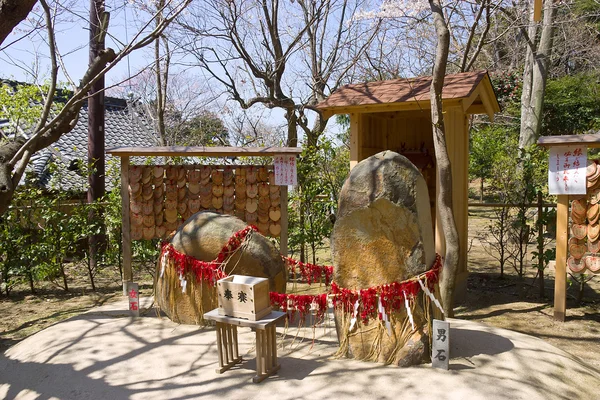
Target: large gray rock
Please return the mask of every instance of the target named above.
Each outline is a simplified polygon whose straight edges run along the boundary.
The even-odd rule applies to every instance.
[[[160,308],[175,322],[186,324],[198,324],[203,323],[203,314],[217,307],[216,289],[203,282],[197,282],[191,277],[186,277],[187,281],[186,293],[182,293],[178,277],[173,273],[173,269],[166,268],[163,278],[160,277],[162,266],[159,260],[157,268],[155,287],[155,298]],[[234,233],[243,229],[247,226],[243,221],[233,216],[219,214],[212,212],[200,212],[191,216],[178,230],[171,241],[175,250],[203,261],[211,261],[215,259],[223,247]],[[272,242],[257,232],[253,232],[246,248],[242,251],[235,253],[225,266],[225,271],[228,275],[233,274],[269,278],[270,291],[285,292],[286,286],[286,272],[284,263],[278,250]]]
[[[384,151],[362,161],[353,168],[341,191],[338,214],[331,238],[331,246],[334,268],[334,280],[339,286],[354,289],[362,289],[405,280],[428,270],[435,260],[435,254],[430,203],[426,182],[416,167],[406,158],[392,151]],[[376,320],[366,326],[359,324],[357,330],[348,335],[348,317],[336,310],[336,324],[339,338],[346,338],[341,349],[347,356],[406,366],[425,361],[428,357],[428,324],[423,304],[417,300],[414,309],[415,331],[406,335],[407,313],[402,310],[392,315],[392,335],[388,334]]]

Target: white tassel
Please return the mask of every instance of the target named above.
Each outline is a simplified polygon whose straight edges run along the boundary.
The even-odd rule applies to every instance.
[[[423,283],[419,278],[418,281],[422,289],[426,294],[434,303],[442,313],[443,315],[444,313],[444,311],[439,301],[429,290]]]
[[[382,305],[380,296],[379,298],[378,296],[378,310],[381,315],[382,315],[382,319],[385,323],[389,336],[390,335],[392,334],[391,329],[391,324],[385,311],[385,309]]]
[[[162,279],[164,275],[166,262],[167,262],[167,254],[166,250],[163,254],[161,261],[161,268],[160,279]]]
[[[356,301],[354,305],[354,308],[352,316],[351,323],[349,329],[350,333],[352,331],[357,321],[357,317],[356,319],[358,308],[359,308],[359,304],[360,296]]]
[[[404,291],[404,298],[405,306],[407,310],[407,314],[413,331],[415,331],[415,328],[413,316],[410,307],[409,302],[406,296],[406,294]]]
[[[186,291],[187,282],[185,278],[184,280],[183,274],[180,273],[179,276],[180,284],[182,288],[182,293],[186,294],[185,293],[185,289]]]

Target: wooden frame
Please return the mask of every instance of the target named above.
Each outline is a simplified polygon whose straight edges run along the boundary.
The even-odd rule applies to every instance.
[[[326,117],[338,114],[350,114],[350,168],[372,155],[384,150],[391,150],[405,155],[410,159],[409,152],[425,148],[430,155],[434,155],[429,95],[421,90],[418,97],[408,97],[392,102],[383,101],[393,97],[388,94],[398,86],[398,80],[371,82],[377,89],[372,91],[362,86],[355,91],[363,93],[364,97],[360,103],[350,92],[347,98],[338,93],[338,98],[329,104],[326,100],[317,106]],[[489,76],[485,72],[480,80],[463,83],[462,90],[452,93],[446,93],[443,99],[444,119],[447,146],[452,169],[453,191],[453,211],[459,236],[460,245],[456,289],[456,301],[463,299],[467,292],[468,202],[469,130],[469,114],[486,114],[493,121],[494,114],[500,110]],[[434,207],[432,217],[435,228],[435,240],[436,252],[444,257],[445,251],[445,240],[439,216],[435,210],[439,184],[437,172],[427,171],[431,176],[428,186],[430,194],[430,204]]]
[[[215,371],[220,374],[237,364],[242,362],[242,358],[239,354],[238,347],[237,326],[249,327],[256,331],[256,370],[257,374],[253,378],[253,383],[258,383],[277,372],[280,368],[277,357],[276,330],[276,323],[287,315],[283,312],[273,311],[262,319],[257,321],[253,321],[219,315],[217,308],[203,315],[206,320],[212,320],[216,322],[217,347],[219,358],[219,367]]]
[[[566,317],[566,309],[567,269],[566,265],[568,248],[568,239],[569,199],[569,195],[557,195],[556,245],[555,279],[554,298],[554,318],[559,321],[564,322]],[[548,136],[539,138],[537,144],[548,149],[552,147],[561,146],[571,146],[582,145],[588,148],[600,148],[600,134],[585,134],[583,135],[574,135]]]
[[[122,208],[122,237],[123,243],[122,247],[123,265],[123,294],[127,295],[127,283],[133,281],[131,235],[129,200],[129,175],[130,157],[169,156],[208,157],[273,157],[279,155],[297,155],[302,152],[302,148],[288,147],[192,147],[174,146],[170,147],[119,147],[106,149],[106,153],[121,158],[121,184]],[[288,219],[287,206],[288,190],[287,186],[282,186],[280,195],[281,217],[280,249],[281,255],[288,256]]]

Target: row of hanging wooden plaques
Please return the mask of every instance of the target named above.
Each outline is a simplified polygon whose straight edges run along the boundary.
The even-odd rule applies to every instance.
[[[571,237],[568,242],[568,246],[569,256],[567,260],[567,267],[574,273],[581,273],[587,270],[593,273],[600,273],[600,167],[596,161],[588,160],[586,172],[587,195],[576,198],[572,200],[570,213],[571,219]]]
[[[234,215],[251,225],[255,225],[264,236],[279,237],[281,230],[281,212],[280,203],[281,187],[274,184],[274,173],[271,166],[216,166],[196,165],[174,166],[138,166],[130,165],[129,171],[130,218],[131,234],[132,240],[164,238],[176,229],[193,214],[199,211],[209,210],[224,214]]]

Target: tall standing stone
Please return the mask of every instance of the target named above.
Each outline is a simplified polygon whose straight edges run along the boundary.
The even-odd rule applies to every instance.
[[[394,282],[400,282],[427,271],[435,260],[433,229],[427,185],[419,170],[405,157],[392,151],[383,151],[362,161],[353,168],[341,191],[337,218],[331,238],[331,245],[334,268],[334,281],[341,287],[352,289],[364,289]],[[348,317],[336,309],[336,324],[339,338],[348,338],[346,355],[356,358],[407,366],[427,361],[429,348],[428,325],[424,305],[417,299],[413,312],[416,330],[412,331],[405,309],[391,314],[392,325],[391,332],[383,328],[379,321],[373,321],[366,326],[359,322],[352,332],[348,332]]]

